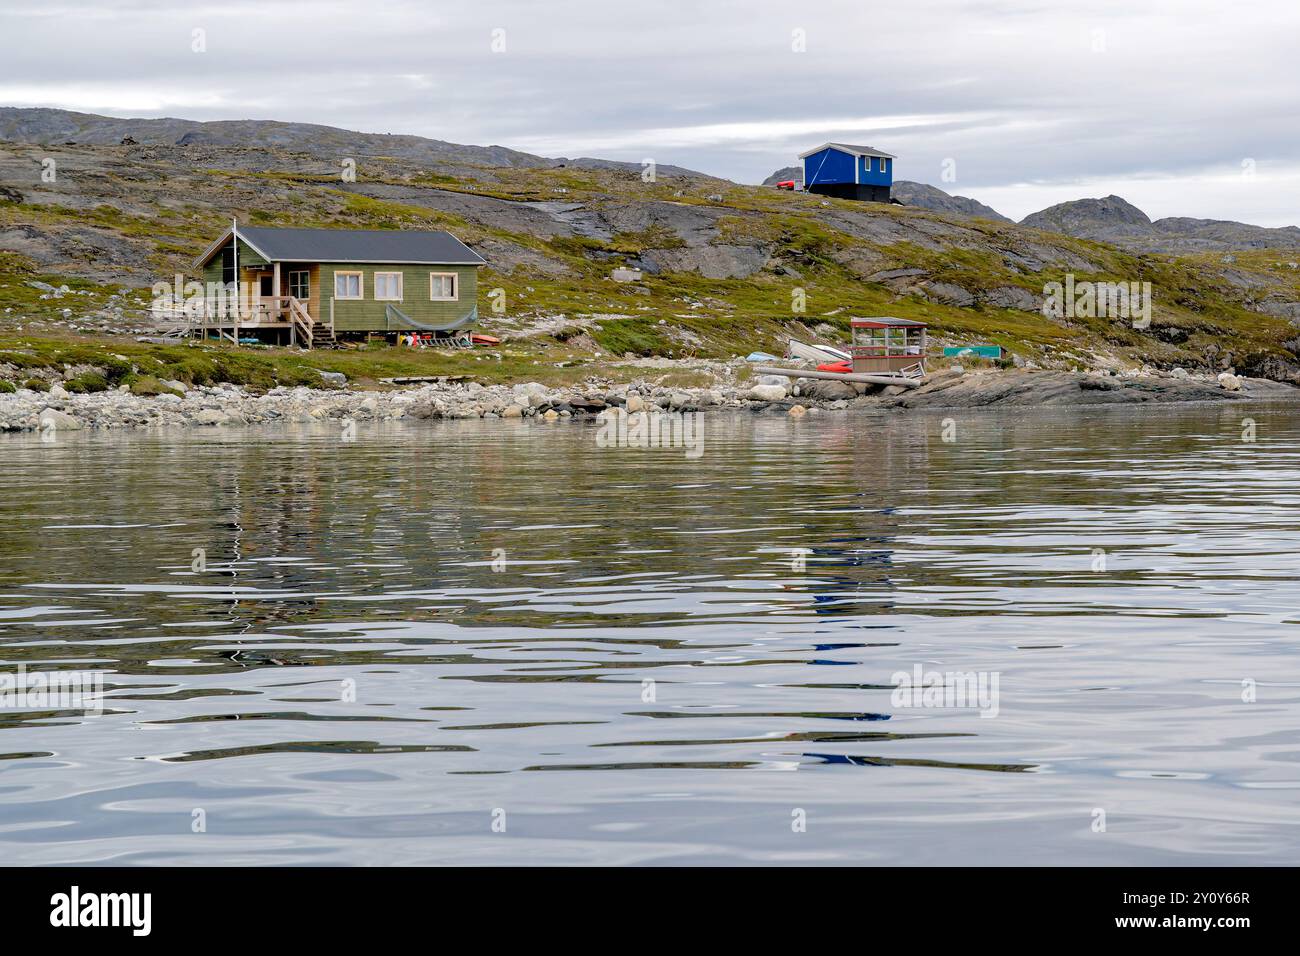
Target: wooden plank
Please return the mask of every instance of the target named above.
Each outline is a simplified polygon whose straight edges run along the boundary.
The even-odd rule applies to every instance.
[[[892,385],[915,388],[921,384],[921,380],[889,375],[878,375],[866,373],[849,373],[845,374],[812,370],[757,366],[752,370],[757,374],[773,374],[793,378],[811,378],[858,383]]]

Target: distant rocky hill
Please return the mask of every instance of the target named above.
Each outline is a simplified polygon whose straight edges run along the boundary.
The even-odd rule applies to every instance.
[[[953,195],[931,185],[907,181],[899,181],[893,185],[892,196],[907,205],[965,216],[978,217],[1004,222],[1013,221],[990,207],[971,198],[957,195]]]
[[[1106,240],[1102,233],[1111,236],[1147,235],[1152,232],[1152,222],[1142,211],[1118,196],[1112,195],[1101,199],[1086,198],[1059,204],[1029,215],[1021,221],[1022,225],[1085,238]]]
[[[1153,221],[1141,210],[1119,196],[1112,195],[1102,198],[1087,198],[1059,204],[1032,214],[1021,220],[1021,225],[1075,237],[1112,243],[1136,251],[1176,254],[1240,251],[1260,249],[1300,249],[1300,227],[1270,228],[1230,221],[1172,217]],[[952,195],[931,185],[899,180],[893,187],[892,196],[906,205],[961,216],[985,218],[1003,222],[1013,221],[974,199]],[[787,179],[802,184],[802,169],[797,165],[775,171],[762,182],[768,186]]]
[[[482,310],[486,327],[512,339],[547,335],[586,355],[698,356],[716,358],[784,349],[790,336],[844,343],[852,316],[891,315],[929,322],[935,344],[999,344],[1021,359],[1060,368],[1122,367],[1130,363],[1223,369],[1300,382],[1300,256],[1288,250],[1178,259],[1140,258],[1119,243],[1086,242],[1062,231],[1081,231],[1100,216],[1132,230],[1134,241],[1202,236],[1234,226],[1182,220],[1155,223],[1117,199],[1089,216],[1060,209],[1038,220],[1054,232],[1009,222],[932,187],[898,183],[910,205],[851,202],[691,175],[643,180],[639,165],[553,160],[517,151],[280,123],[193,123],[185,120],[125,121],[56,111],[0,110],[0,136],[29,138],[0,142],[0,331],[121,329],[151,286],[190,269],[194,258],[230,224],[450,230],[488,260],[479,283],[507,304],[504,312]],[[1151,323],[1140,328],[1124,316],[1044,315],[1045,290],[1071,273],[1087,281],[1151,282]],[[355,178],[341,175],[339,159],[358,156]],[[57,162],[57,181],[40,175],[46,160]],[[639,270],[640,278],[615,280],[620,267]]]
[[[779,169],[763,180],[762,185],[767,186],[773,186],[777,183],[792,180],[798,184],[802,185],[802,167],[798,166],[790,166]]]
[[[412,135],[364,133],[315,124],[259,120],[213,121],[206,122],[172,118],[118,118],[57,109],[0,107],[0,140],[47,144],[116,145],[126,141],[142,145],[246,147],[282,148],[308,154],[335,157],[384,156],[427,164],[462,164],[514,168],[555,168],[564,166],[595,169],[641,169],[640,164],[582,157],[575,159],[542,157],[506,147],[464,145]],[[703,176],[678,166],[658,165],[657,174]]]
[[[892,197],[905,205],[965,216],[986,218],[1007,223],[1013,221],[991,208],[971,198],[952,195],[931,185],[907,181],[898,181],[893,184]],[[779,182],[792,180],[802,185],[802,168],[798,166],[789,166],[776,171],[765,179],[761,185],[772,186]]]
[[[1099,199],[1088,198],[1059,204],[1030,215],[1021,221],[1021,225],[1088,239],[1112,243],[1131,249],[1179,254],[1207,251],[1242,251],[1254,249],[1300,249],[1300,231],[1297,227],[1269,228],[1229,221],[1172,217],[1153,221],[1139,209],[1119,196],[1112,195]]]

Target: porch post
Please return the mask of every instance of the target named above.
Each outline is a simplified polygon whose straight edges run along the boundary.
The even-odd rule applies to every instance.
[[[281,274],[280,261],[273,262],[272,296],[275,301],[276,315],[277,320],[281,317],[279,310],[281,305],[280,299],[281,293]]]

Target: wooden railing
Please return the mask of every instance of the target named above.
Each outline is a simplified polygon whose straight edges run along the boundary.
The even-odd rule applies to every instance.
[[[289,295],[276,296],[258,296],[253,305],[253,315],[241,317],[236,309],[228,315],[211,315],[206,308],[202,314],[187,323],[188,331],[199,334],[206,339],[209,332],[215,331],[220,338],[227,339],[238,345],[240,328],[249,329],[265,328],[267,323],[288,324],[296,338],[301,339],[307,348],[312,348],[314,322],[301,300]]]
[[[924,378],[925,374],[925,370],[923,362],[918,362],[898,370],[898,374],[908,379],[917,380]]]
[[[293,324],[298,335],[302,337],[308,349],[312,348],[313,340],[313,321],[299,299],[292,296],[288,297],[290,319]]]
[[[850,345],[849,350],[851,355],[859,357],[890,357],[913,356],[924,358],[925,352],[921,347],[913,345],[890,345]]]

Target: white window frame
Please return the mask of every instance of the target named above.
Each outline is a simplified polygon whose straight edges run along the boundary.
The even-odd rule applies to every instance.
[[[301,300],[305,298],[310,298],[311,279],[310,278],[310,270],[293,270],[288,272],[288,282],[289,294]],[[307,296],[298,296],[295,291],[294,276],[301,276],[305,277],[302,284],[307,288]]]
[[[343,301],[364,299],[364,272],[360,271],[340,270],[334,272],[334,299]],[[344,295],[339,295],[339,285],[338,281],[340,276],[352,276],[354,275],[358,277],[358,295],[354,296]]]
[[[459,296],[459,277],[458,273],[452,272],[430,272],[429,277],[430,281],[429,286],[430,301],[457,301]],[[433,277],[451,277],[451,282],[452,294],[449,296],[436,296],[433,292]]]
[[[399,272],[380,272],[376,271],[373,277],[373,285],[374,293],[373,297],[375,301],[395,301],[399,302],[403,300],[403,273]],[[382,296],[379,294],[380,286],[380,277],[393,277],[395,276],[397,280],[397,288],[395,296]]]

